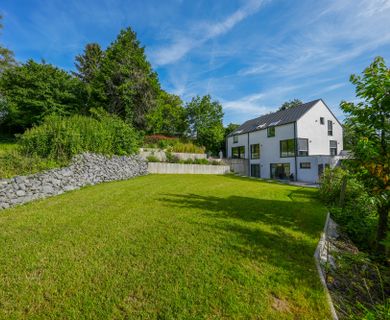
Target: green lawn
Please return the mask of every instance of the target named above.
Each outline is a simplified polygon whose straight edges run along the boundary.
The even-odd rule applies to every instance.
[[[315,190],[230,176],[164,175],[151,175],[126,181],[103,184],[0,212],[0,319],[275,319],[329,319],[327,304],[316,270],[313,255],[325,219],[326,209],[317,202]]]

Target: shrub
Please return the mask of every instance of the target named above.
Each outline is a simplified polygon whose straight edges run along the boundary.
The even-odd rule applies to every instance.
[[[40,125],[27,130],[20,138],[19,143],[21,147],[21,151],[26,155],[37,155],[41,157],[61,161],[65,161],[82,152],[91,152],[112,155],[127,155],[135,153],[138,149],[140,140],[139,136],[131,126],[115,116],[99,115],[95,118],[77,115],[66,118],[54,115],[46,118],[44,122]]]
[[[26,156],[22,155],[18,150],[12,150],[8,152],[0,155],[0,178],[10,178],[17,175],[26,175],[42,171],[43,170],[55,168],[60,166],[62,164],[52,160],[48,159],[44,159],[36,155]]]
[[[165,152],[166,160],[166,162],[173,163],[179,163],[179,159],[180,160],[177,156],[173,155],[170,151],[166,151],[168,152]]]
[[[176,144],[179,140],[178,138],[165,136],[163,135],[148,135],[150,136],[145,136],[144,141],[144,145],[145,147],[154,148],[165,149]]]
[[[206,159],[195,159],[194,162],[194,164],[210,164],[208,160]]]
[[[336,168],[332,170],[326,170],[322,178],[319,194],[322,201],[329,205],[332,216],[341,227],[356,245],[365,250],[369,250],[374,247],[375,232],[377,221],[377,208],[373,197],[368,194],[361,182],[360,182],[346,171],[340,168]],[[344,202],[341,208],[339,202],[343,178],[347,179]]]
[[[205,153],[205,149],[204,147],[200,147],[196,145],[191,142],[184,143],[182,142],[177,142],[177,143],[173,145],[171,149],[173,151],[171,152],[184,153],[192,153],[203,154]]]
[[[147,161],[150,162],[160,162],[160,159],[153,155],[149,155],[147,158]]]

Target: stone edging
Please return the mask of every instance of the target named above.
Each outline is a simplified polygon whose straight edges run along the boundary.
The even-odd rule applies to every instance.
[[[322,231],[321,236],[314,254],[314,258],[320,279],[325,291],[326,297],[331,313],[333,320],[338,320],[338,318],[331,296],[328,289],[325,277],[325,272],[323,271],[321,263],[327,261],[329,244],[328,241],[328,230],[329,224],[331,220],[329,211],[327,215],[323,232]]]

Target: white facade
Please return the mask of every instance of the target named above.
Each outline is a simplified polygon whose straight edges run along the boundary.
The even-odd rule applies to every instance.
[[[322,100],[321,99],[299,118],[293,122],[275,126],[275,136],[268,138],[267,128],[240,134],[239,132],[233,136],[227,137],[227,158],[233,158],[233,148],[240,147],[245,147],[245,153],[239,157],[247,160],[249,169],[248,175],[257,176],[265,179],[276,178],[276,179],[283,178],[307,182],[317,182],[321,173],[326,166],[334,167],[340,158],[339,154],[343,149],[343,131],[342,126]],[[294,154],[286,154],[285,152],[287,143],[290,146],[291,139],[308,139],[299,141],[300,147],[296,147]],[[258,144],[260,149],[260,157],[256,159],[251,158],[250,146]],[[331,122],[332,132],[328,132],[328,121]],[[332,156],[330,146],[338,146],[332,150]],[[306,142],[308,147],[307,153],[302,149],[306,149]],[[271,165],[273,169],[273,175],[271,172]],[[280,145],[283,140],[283,147]],[[290,139],[290,143],[285,141]]]

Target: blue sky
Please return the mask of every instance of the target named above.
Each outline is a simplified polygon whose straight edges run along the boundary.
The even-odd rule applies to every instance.
[[[225,115],[224,122],[240,123],[246,120],[277,109],[284,101],[296,98],[306,101],[323,98],[338,117],[343,118],[339,105],[341,100],[355,101],[354,88],[349,82],[349,74],[359,73],[378,55],[382,55],[390,65],[390,0],[352,0],[320,1],[302,0],[298,1],[276,0],[134,0],[130,1],[120,0],[1,0],[0,11],[4,17],[4,28],[0,41],[14,51],[18,60],[23,61],[29,58],[46,61],[68,70],[74,70],[74,57],[81,52],[88,42],[98,42],[104,47],[113,41],[121,28],[131,26],[146,49],[147,56],[158,73],[163,89],[179,95],[187,102],[195,95],[210,94],[223,104]]]

